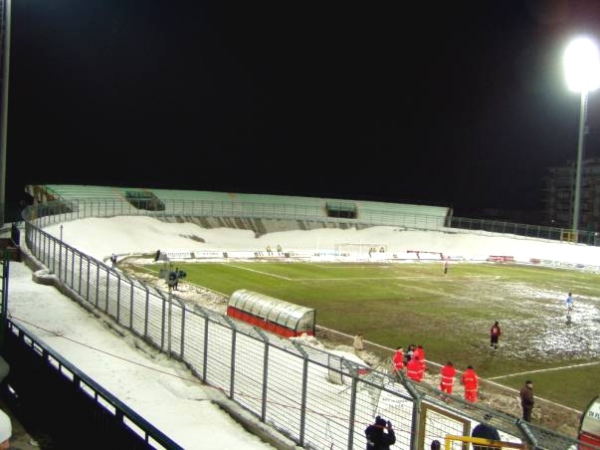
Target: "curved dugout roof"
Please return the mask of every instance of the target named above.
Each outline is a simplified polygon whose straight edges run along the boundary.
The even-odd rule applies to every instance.
[[[314,331],[316,312],[315,310],[262,294],[244,289],[241,289],[234,292],[229,299],[228,306],[262,319],[269,322],[275,323],[286,328],[300,332],[307,331]]]

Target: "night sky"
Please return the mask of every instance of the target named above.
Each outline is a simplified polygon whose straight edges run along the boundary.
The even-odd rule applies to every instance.
[[[21,198],[26,184],[88,184],[314,196],[451,206],[457,214],[486,209],[540,211],[543,179],[548,167],[564,164],[576,158],[580,95],[568,91],[563,76],[562,55],[571,37],[584,33],[600,40],[600,0],[405,1],[398,2],[305,2],[105,0],[13,0],[12,37],[7,156],[7,203]],[[600,92],[590,96],[585,156],[600,156]]]

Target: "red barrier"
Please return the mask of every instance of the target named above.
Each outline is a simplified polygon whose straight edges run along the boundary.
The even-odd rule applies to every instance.
[[[494,262],[514,262],[514,256],[498,255],[492,255],[488,257],[487,261]]]

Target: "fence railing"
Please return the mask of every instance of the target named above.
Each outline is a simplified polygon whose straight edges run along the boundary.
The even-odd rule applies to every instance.
[[[577,233],[573,233],[571,229],[543,226],[523,224],[494,220],[471,219],[452,217],[449,221],[449,227],[465,231],[483,231],[495,233],[499,233],[546,240],[575,242],[592,246],[600,245],[600,240],[596,232],[586,231],[581,230]]]
[[[122,448],[141,449],[150,448],[154,449],[183,450],[178,444],[72,364],[43,343],[38,341],[35,336],[8,318],[7,330],[2,332],[5,338],[4,347],[11,361],[8,395],[18,403],[22,411],[34,411],[31,415],[35,417],[44,417],[44,428],[59,440],[53,444],[70,448],[75,448],[67,443],[84,442],[94,432],[94,448],[111,448],[117,441]],[[61,415],[56,415],[56,406],[59,402],[62,406]]]
[[[412,228],[433,229],[443,227],[448,217],[441,215],[426,215],[392,211],[384,208],[378,210],[370,209],[362,213],[356,218],[329,217],[323,208],[317,205],[287,204],[282,196],[282,202],[273,204],[212,201],[198,201],[177,199],[170,201],[161,201],[161,208],[157,210],[152,200],[140,200],[134,205],[122,199],[108,198],[54,201],[39,204],[35,207],[28,207],[24,212],[26,220],[44,219],[39,224],[54,223],[91,217],[109,217],[117,215],[141,215],[157,217],[192,217],[197,218],[208,217],[254,219],[267,219],[313,221],[349,224],[403,226]]]
[[[182,217],[187,218],[258,219],[292,220],[336,224],[342,226],[372,226],[377,225],[394,226],[420,230],[439,230],[443,228],[451,228],[459,232],[469,232],[480,231],[556,241],[566,241],[595,246],[600,245],[600,238],[596,232],[580,230],[575,234],[571,229],[515,223],[497,220],[474,219],[454,217],[449,210],[448,215],[415,214],[400,209],[396,211],[383,207],[379,210],[372,208],[360,214],[357,218],[329,217],[321,207],[286,203],[282,196],[282,202],[269,204],[213,201],[174,200],[170,201],[161,201],[161,208],[157,210],[152,200],[140,200],[134,205],[122,199],[105,198],[46,202],[26,209],[23,213],[26,220],[34,220],[41,226],[89,217],[110,217],[118,215],[141,215],[162,218]]]
[[[260,420],[278,430],[299,445],[311,449],[334,448],[360,449],[366,446],[364,429],[378,413],[393,422],[398,431],[396,449],[422,449],[435,439],[443,440],[445,435],[468,435],[473,420],[482,420],[484,413],[493,413],[497,429],[536,448],[564,449],[577,444],[577,440],[480,406],[465,412],[463,400],[457,397],[451,407],[439,399],[440,392],[432,387],[392,377],[386,368],[362,367],[346,359],[290,339],[282,339],[198,305],[190,305],[177,296],[128,277],[44,231],[46,225],[87,217],[105,217],[117,215],[155,215],[175,214],[184,204],[171,205],[166,201],[164,211],[156,212],[131,207],[112,201],[31,205],[25,212],[25,237],[27,249],[79,298],[105,313],[118,323],[158,349],[183,362],[206,384],[217,388]],[[192,211],[226,215],[235,212],[213,204],[196,206]],[[317,220],[317,215],[308,210],[305,218],[296,209],[292,215],[299,220]],[[409,218],[416,223],[427,223],[427,219]],[[332,222],[321,215],[319,220]],[[339,219],[344,226],[348,220]]]

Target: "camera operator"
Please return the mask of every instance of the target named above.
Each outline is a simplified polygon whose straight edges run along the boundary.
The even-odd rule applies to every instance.
[[[367,445],[366,450],[389,450],[391,445],[395,444],[396,438],[391,422],[386,420],[379,416],[377,416],[374,424],[369,425],[365,430],[365,434],[367,438]]]

